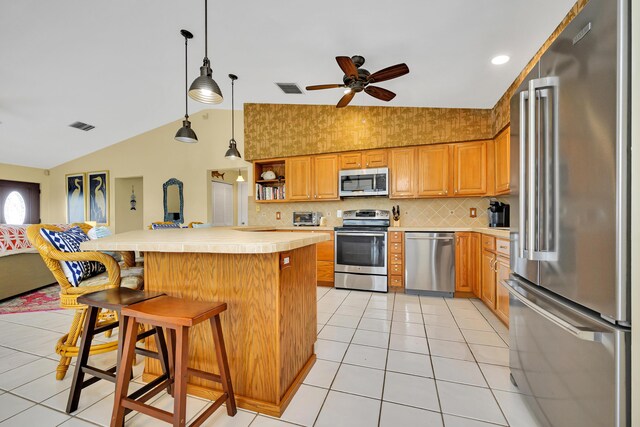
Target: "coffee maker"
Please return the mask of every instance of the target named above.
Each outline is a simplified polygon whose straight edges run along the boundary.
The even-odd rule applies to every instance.
[[[509,205],[498,201],[490,201],[490,205],[488,209],[489,227],[509,227]]]

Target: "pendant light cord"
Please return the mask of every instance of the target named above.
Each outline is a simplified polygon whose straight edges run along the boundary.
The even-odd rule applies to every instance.
[[[188,121],[188,72],[187,68],[188,64],[188,60],[187,56],[188,52],[187,43],[188,43],[188,39],[185,35],[185,117]]]
[[[234,131],[235,127],[234,118],[235,113],[234,112],[234,84],[235,80],[233,78],[232,80],[232,138],[235,142],[234,135]]]
[[[209,61],[208,60],[208,0],[205,0],[205,60]]]

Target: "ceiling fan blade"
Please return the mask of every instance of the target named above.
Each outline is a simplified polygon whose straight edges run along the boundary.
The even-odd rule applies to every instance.
[[[347,106],[353,98],[355,96],[355,92],[354,91],[350,91],[350,92],[344,95],[340,100],[336,106],[336,108],[342,108]]]
[[[306,90],[319,90],[324,89],[339,88],[344,86],[345,85],[337,84],[323,84],[321,85],[316,85],[308,86],[307,85]]]
[[[344,56],[337,56],[336,59],[337,63],[345,74],[346,75],[353,78],[357,78],[358,74],[357,68],[350,57]]]
[[[367,86],[364,90],[369,95],[384,101],[389,101],[393,99],[396,95],[395,93],[385,89],[379,87],[373,86]]]
[[[388,67],[374,73],[369,76],[369,82],[380,82],[396,78],[409,73],[409,68],[405,63],[401,63],[393,66]]]

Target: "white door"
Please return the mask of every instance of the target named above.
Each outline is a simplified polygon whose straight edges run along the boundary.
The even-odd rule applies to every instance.
[[[218,182],[212,182],[212,226],[233,226],[233,186],[230,184]]]
[[[248,225],[248,182],[237,182],[237,186],[238,204],[238,225]]]

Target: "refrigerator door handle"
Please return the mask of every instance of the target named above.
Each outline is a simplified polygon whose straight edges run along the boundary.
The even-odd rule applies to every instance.
[[[555,153],[550,156],[548,152],[549,142],[545,136],[545,157],[541,158],[540,142],[538,120],[545,120],[545,126],[544,133],[548,133],[546,128],[548,124],[549,114],[543,114],[538,118],[537,113],[537,103],[539,97],[541,105],[544,97],[549,105],[548,93],[541,90],[549,88],[554,90],[552,97],[552,110],[551,114],[554,129],[551,133],[554,139],[553,148],[557,145],[555,128],[557,124],[557,109],[554,104],[557,97],[557,89],[559,81],[558,77],[546,77],[537,79],[532,79],[529,83],[528,140],[529,144],[527,152],[528,158],[527,213],[528,217],[527,232],[527,259],[534,261],[557,261],[557,248],[547,246],[543,248],[541,241],[542,234],[548,240],[548,230],[542,231],[540,225],[541,218],[548,222],[547,215],[542,215],[539,197],[546,197],[545,206],[548,206],[549,201],[553,202],[552,228],[557,236],[557,226],[558,216],[556,212],[557,206],[557,199],[555,195],[558,190],[557,186],[554,182],[552,188],[554,195],[549,196],[545,193],[546,189],[542,188],[542,180],[538,174],[540,170],[540,161],[547,172],[548,166],[546,162],[555,158]]]
[[[527,196],[526,185],[527,181],[526,177],[527,165],[526,145],[527,137],[526,132],[527,128],[526,123],[527,118],[526,109],[526,105],[529,95],[529,91],[521,91],[519,100],[520,106],[519,112],[520,116],[519,142],[520,148],[520,161],[519,178],[520,182],[519,187],[519,202],[520,206],[519,213],[519,226],[520,238],[518,239],[519,253],[519,258],[525,259],[525,250],[527,242],[526,217],[526,200]]]
[[[512,285],[517,286],[518,282],[511,280],[505,280],[500,283],[509,291],[509,293],[520,302],[541,316],[553,323],[567,332],[571,333],[575,337],[585,341],[600,342],[602,341],[602,332],[588,329],[580,326],[574,325],[539,306],[518,292]]]

